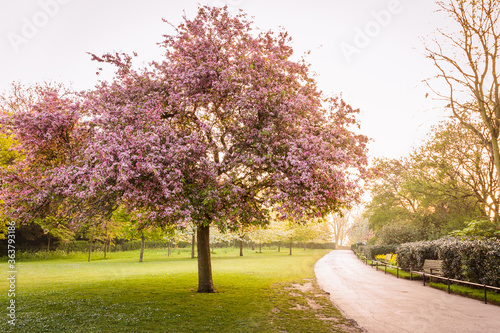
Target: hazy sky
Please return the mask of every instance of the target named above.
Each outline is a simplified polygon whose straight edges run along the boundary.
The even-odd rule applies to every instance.
[[[172,33],[173,29],[161,20],[163,18],[176,25],[180,22],[184,11],[188,17],[193,17],[198,4],[227,5],[233,12],[241,9],[252,16],[257,28],[276,31],[282,26],[292,37],[297,58],[311,49],[308,59],[318,76],[319,87],[326,93],[341,94],[353,107],[361,109],[361,131],[374,140],[370,147],[372,157],[397,157],[408,154],[412,147],[425,137],[431,125],[444,116],[440,104],[433,100],[431,92],[422,81],[432,76],[434,72],[433,64],[424,56],[423,42],[431,32],[446,22],[438,12],[433,0],[315,0],[302,1],[252,0],[163,1],[157,0],[58,0],[20,1],[0,0],[0,90],[5,91],[13,80],[28,83],[50,80],[71,82],[76,89],[91,89],[98,79],[95,73],[99,65],[91,61],[87,52],[99,54],[116,51],[137,52],[142,61],[158,59],[163,51],[155,43],[162,41],[162,35]]]

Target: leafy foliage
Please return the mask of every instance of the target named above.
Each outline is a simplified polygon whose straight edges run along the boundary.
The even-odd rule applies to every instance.
[[[465,228],[461,230],[453,231],[451,235],[459,237],[468,237],[466,236],[479,237],[491,238],[493,237],[500,238],[500,231],[490,220],[486,219],[482,219],[480,220],[474,220],[467,223]]]
[[[378,242],[388,244],[439,238],[454,230],[463,228],[467,220],[479,219],[497,215],[498,205],[496,196],[497,190],[495,171],[490,153],[477,138],[466,131],[455,121],[447,121],[434,128],[428,140],[408,157],[397,160],[380,159],[376,161],[378,176],[372,183],[371,188],[373,198],[367,207],[366,215],[370,222],[371,227],[375,230]]]

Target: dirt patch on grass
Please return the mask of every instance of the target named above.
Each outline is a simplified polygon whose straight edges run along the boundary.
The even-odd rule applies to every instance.
[[[295,283],[287,285],[276,285],[275,289],[277,293],[275,297],[275,306],[271,311],[272,322],[275,327],[277,332],[300,332],[304,331],[313,332],[333,332],[356,333],[365,332],[355,322],[344,317],[333,305],[329,298],[329,295],[320,289],[315,280],[309,279],[305,279],[300,283]],[[290,319],[291,315],[295,319],[293,328]]]
[[[292,284],[289,288],[285,288],[289,290],[292,289],[296,289],[304,293],[309,292],[312,290],[313,290],[313,286],[312,282],[307,282],[303,284]]]

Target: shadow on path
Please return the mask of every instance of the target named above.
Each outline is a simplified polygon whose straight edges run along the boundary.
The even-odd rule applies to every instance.
[[[352,251],[344,251],[339,250],[331,252],[317,262],[315,266],[315,272],[319,286],[325,291],[329,293],[331,301],[343,312],[346,317],[354,320],[369,333],[414,332],[463,333],[500,333],[500,307],[483,303],[479,301],[447,293],[428,287],[424,287],[421,282],[398,279],[394,276],[384,274],[375,270],[358,260]]]

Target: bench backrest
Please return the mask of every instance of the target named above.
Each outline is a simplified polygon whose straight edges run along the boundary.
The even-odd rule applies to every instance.
[[[442,274],[441,265],[442,267],[442,260],[433,260],[427,259],[424,262],[424,264],[423,269],[424,273],[435,274]]]

